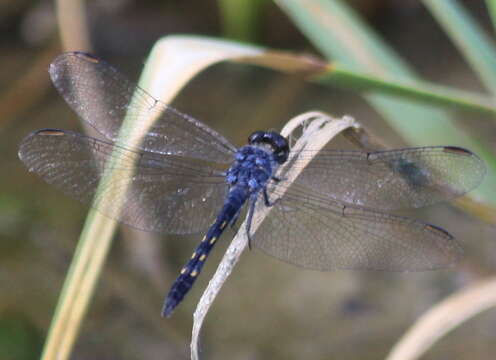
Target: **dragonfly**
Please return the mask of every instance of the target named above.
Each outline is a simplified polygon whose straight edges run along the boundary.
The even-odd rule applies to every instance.
[[[55,88],[81,119],[95,129],[101,138],[90,137],[76,132],[58,129],[43,129],[32,132],[20,143],[19,156],[28,169],[69,196],[88,204],[107,216],[140,230],[181,235],[204,233],[203,238],[173,284],[164,302],[162,314],[168,318],[193,285],[214,245],[228,226],[234,226],[241,215],[246,217],[246,232],[251,246],[278,259],[309,269],[324,271],[343,269],[402,271],[432,270],[451,266],[461,257],[461,246],[450,233],[438,226],[389,213],[398,209],[419,208],[456,198],[477,187],[485,176],[485,165],[479,157],[467,149],[454,146],[434,146],[372,151],[322,149],[317,152],[309,150],[293,153],[286,138],[274,131],[254,131],[245,146],[238,147],[207,125],[161,102],[133,83],[104,60],[83,52],[68,52],[57,56],[48,69]],[[157,119],[138,144],[131,146],[119,134],[124,117],[138,124],[151,117]],[[291,155],[291,167],[306,166],[290,184],[281,171]],[[253,234],[250,227],[261,215],[267,206],[271,211]],[[121,202],[111,195],[120,190]],[[116,176],[105,177],[109,170]]]

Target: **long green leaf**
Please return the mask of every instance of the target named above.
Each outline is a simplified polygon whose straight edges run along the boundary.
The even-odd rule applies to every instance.
[[[474,71],[478,74],[480,80],[493,95],[496,95],[496,49],[495,44],[464,8],[455,0],[447,0],[443,1],[435,0],[421,0],[430,11],[469,63]]]
[[[496,115],[496,105],[493,99],[481,94],[450,88],[419,80],[412,81],[404,78],[394,78],[390,76],[377,76],[368,72],[358,71],[339,63],[331,63],[306,55],[299,55],[287,52],[277,51],[266,51],[259,47],[260,51],[253,56],[244,56],[240,58],[232,58],[231,61],[246,64],[257,65],[276,70],[298,75],[304,75],[306,80],[315,81],[327,85],[339,86],[351,90],[370,93],[371,92],[390,95],[397,97],[403,97],[410,100],[452,110],[465,110],[485,114]]]
[[[486,4],[488,8],[489,12],[493,25],[493,26],[496,30],[496,0],[486,0]]]
[[[224,36],[225,36],[231,39],[245,41],[254,41],[261,26],[259,26],[265,5],[267,5],[267,0],[218,0],[218,5],[220,10],[221,18],[223,24]]]
[[[496,108],[493,101],[486,96],[465,91],[458,90],[421,81],[406,82],[374,76],[367,73],[352,70],[339,64],[330,64],[327,72],[317,77],[317,81],[326,84],[330,84],[365,93],[375,92],[394,96],[447,108],[476,112],[496,116]]]

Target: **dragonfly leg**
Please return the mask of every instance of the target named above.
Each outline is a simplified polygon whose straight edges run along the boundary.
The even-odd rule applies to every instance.
[[[246,233],[248,240],[248,246],[251,251],[251,240],[252,242],[250,231],[251,233],[251,225],[256,204],[257,198],[256,194],[252,194],[250,198],[249,202],[249,207],[247,219],[246,224]]]
[[[236,226],[236,224],[239,218],[241,212],[241,208],[235,215],[230,223],[230,226],[231,228],[234,232],[234,236],[236,236],[239,230],[239,227]]]
[[[266,188],[264,188],[263,191],[264,202],[265,206],[270,207],[271,207],[277,203],[279,199],[277,199],[272,202],[270,201]]]
[[[241,212],[241,208],[234,216],[230,223],[230,227],[234,229],[237,221],[239,218]],[[236,227],[236,231],[237,233],[237,229]]]

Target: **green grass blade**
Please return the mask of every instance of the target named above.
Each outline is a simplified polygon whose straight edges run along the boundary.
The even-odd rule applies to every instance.
[[[477,74],[480,80],[493,95],[496,95],[496,48],[493,41],[462,6],[455,0],[446,1],[432,0],[422,0],[422,1],[439,23]]]
[[[496,106],[491,98],[481,94],[450,88],[419,80],[413,81],[404,78],[380,77],[366,72],[353,70],[348,66],[337,63],[328,63],[322,60],[306,55],[300,55],[279,51],[266,51],[253,56],[238,58],[231,60],[241,63],[261,66],[278,71],[287,72],[291,74],[304,75],[307,80],[319,82],[324,85],[331,85],[361,92],[385,94],[404,98],[418,102],[452,110],[465,110],[485,114],[496,115]]]
[[[326,84],[336,85],[347,89],[365,93],[373,92],[378,93],[401,97],[419,102],[447,108],[469,111],[492,115],[496,115],[496,108],[493,101],[486,96],[465,91],[458,90],[421,81],[411,82],[404,82],[392,79],[387,79],[371,75],[367,73],[352,70],[339,64],[331,64],[327,72],[317,77],[317,81]]]
[[[496,30],[496,0],[486,0],[486,5],[489,11],[489,14],[491,18],[493,26]]]
[[[334,0],[276,0],[280,6],[310,40],[330,61],[334,60],[355,70],[389,78],[398,78],[402,81],[419,81],[413,71],[353,10],[342,1]],[[468,135],[453,125],[448,115],[443,111],[402,99],[384,95],[371,94],[364,97],[404,139],[411,144],[419,145],[450,144],[467,147],[480,155],[488,166],[488,175],[485,182],[475,191],[471,193],[476,199],[496,205],[496,197],[492,185],[496,183],[496,160],[488,149],[476,139]]]
[[[267,3],[267,0],[218,0],[218,4],[222,21],[224,35],[228,38],[248,42],[252,42],[256,40],[260,26],[261,18],[264,8]]]

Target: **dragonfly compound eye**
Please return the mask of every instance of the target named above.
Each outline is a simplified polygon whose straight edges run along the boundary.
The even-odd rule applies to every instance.
[[[254,131],[248,138],[248,143],[251,145],[263,142],[264,141],[264,137],[266,133],[267,132],[261,131]]]

